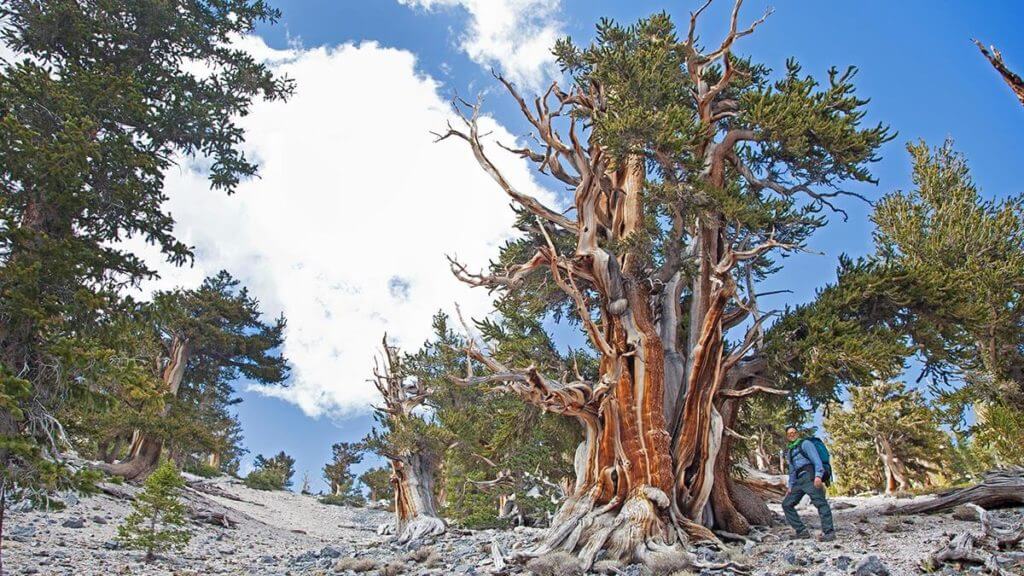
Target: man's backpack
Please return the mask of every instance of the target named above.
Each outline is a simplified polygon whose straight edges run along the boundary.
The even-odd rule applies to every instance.
[[[822,480],[826,485],[830,485],[833,478],[833,474],[830,454],[824,442],[819,437],[808,437],[801,440],[798,446],[801,451],[803,451],[803,444],[804,440],[810,441],[814,446],[823,465],[824,473]],[[811,459],[810,455],[805,452],[805,456],[809,459]]]

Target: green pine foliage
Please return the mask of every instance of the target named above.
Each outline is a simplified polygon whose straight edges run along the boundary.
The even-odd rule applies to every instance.
[[[332,445],[332,460],[323,467],[323,476],[328,482],[331,489],[330,496],[352,503],[362,503],[363,497],[356,483],[356,479],[351,470],[351,466],[362,462],[365,446],[361,443],[338,442]]]
[[[544,488],[529,478],[527,473],[557,482],[573,475],[572,456],[583,436],[575,423],[557,415],[545,414],[515,397],[487,388],[471,388],[450,379],[466,376],[465,340],[450,327],[448,317],[439,313],[434,319],[435,338],[407,360],[408,372],[426,381],[433,392],[428,400],[439,445],[444,446],[443,471],[438,484],[443,484],[444,501],[440,502],[445,516],[469,527],[491,527],[501,525],[498,507],[499,496],[515,494],[521,510],[537,519],[545,516],[544,504],[528,496],[534,488]],[[541,369],[570,369],[571,360],[561,357],[540,325],[522,313],[502,306],[499,300],[502,322],[482,321],[477,326],[484,338],[497,345],[500,360],[514,365],[534,363]],[[507,470],[505,483],[486,490],[473,482],[493,480]],[[481,366],[474,366],[476,373],[482,372]]]
[[[151,302],[138,306],[133,316],[123,322],[118,342],[123,345],[117,358],[131,360],[118,373],[124,377],[118,382],[109,381],[109,393],[98,404],[74,405],[64,412],[64,420],[80,433],[80,452],[105,460],[127,456],[124,452],[136,430],[161,440],[171,456],[183,469],[195,468],[205,463],[209,454],[219,455],[221,473],[236,469],[243,454],[241,427],[230,408],[240,401],[234,395],[234,383],[242,378],[265,385],[281,384],[289,375],[287,361],[277,352],[283,343],[284,317],[267,322],[263,317],[259,304],[238,281],[224,270],[204,280],[198,288],[156,292]],[[175,341],[186,343],[188,357],[183,378],[177,395],[168,395],[160,374]]]
[[[186,528],[185,507],[178,499],[181,489],[185,486],[185,482],[172,462],[168,460],[163,462],[145,481],[145,489],[138,495],[133,503],[133,511],[118,528],[118,541],[128,548],[146,551],[146,562],[154,560],[157,554],[168,551],[184,549],[192,536]]]
[[[849,406],[831,411],[824,421],[835,471],[835,489],[842,494],[887,489],[882,455],[887,446],[891,447],[893,454],[906,469],[908,488],[918,488],[942,484],[951,480],[952,445],[950,437],[940,429],[941,420],[938,413],[928,405],[918,390],[907,390],[903,383],[894,381],[862,386],[851,390]]]
[[[394,487],[391,482],[391,477],[392,473],[389,467],[385,466],[381,466],[368,469],[359,476],[359,482],[369,490],[368,499],[372,501],[377,501],[382,500],[391,501],[394,497]]]
[[[246,477],[244,482],[247,487],[259,490],[276,491],[285,490],[291,487],[294,474],[294,459],[283,451],[270,458],[266,458],[261,455],[257,455],[254,461],[254,468]]]
[[[738,457],[743,458],[748,466],[761,471],[777,474],[783,473],[780,455],[784,453],[787,443],[785,432],[788,427],[793,426],[807,432],[811,414],[790,399],[772,395],[757,395],[740,405],[738,419],[739,424],[737,432],[743,437],[734,439],[733,449]]]
[[[191,261],[192,250],[173,235],[173,218],[165,211],[164,174],[178,157],[207,159],[211,187],[231,194],[241,180],[255,175],[257,166],[241,153],[242,130],[238,124],[254,100],[287,98],[293,86],[228,41],[280,16],[261,0],[222,2],[182,0],[47,1],[11,0],[0,5],[0,40],[18,56],[0,65],[0,251],[0,319],[0,469],[5,480],[51,486],[55,480],[53,446],[65,442],[54,420],[69,403],[78,411],[106,404],[126,387],[141,388],[137,347],[120,348],[125,318],[133,316],[137,304],[124,296],[125,290],[156,274],[138,255],[125,248],[123,240],[137,236],[156,246],[170,263],[181,265]],[[78,431],[71,425],[64,428],[73,439]]]

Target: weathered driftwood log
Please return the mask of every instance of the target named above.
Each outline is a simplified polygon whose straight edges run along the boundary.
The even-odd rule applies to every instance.
[[[892,508],[885,513],[889,514],[915,514],[941,511],[965,504],[975,504],[986,509],[1024,505],[1024,468],[1018,467],[992,470],[985,474],[982,482],[973,486],[954,490],[941,494],[933,499]]]
[[[201,493],[226,499],[251,504],[258,506],[265,506],[260,503],[246,500],[223,489],[215,485],[202,481],[187,482],[187,487]]]
[[[1001,551],[1015,546],[1024,539],[1024,525],[1011,528],[997,525],[991,513],[976,504],[965,504],[977,512],[984,534],[979,536],[966,531],[952,537],[942,548],[926,557],[921,564],[926,571],[935,571],[944,563],[983,565],[987,573],[997,575],[1015,573],[1007,570],[1024,567],[1024,559],[1016,554],[1000,554]]]
[[[195,522],[206,523],[231,528],[237,527],[237,513],[208,500],[201,492],[190,485],[181,495],[181,499],[186,507],[188,517]],[[142,490],[138,487],[101,482],[96,485],[97,489],[107,495],[120,500],[133,501]]]

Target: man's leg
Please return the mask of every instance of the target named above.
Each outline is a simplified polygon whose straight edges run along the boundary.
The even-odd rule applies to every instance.
[[[786,521],[796,532],[798,536],[809,535],[807,528],[800,518],[796,510],[796,506],[805,494],[800,483],[790,489],[790,493],[783,499],[782,506]]]
[[[817,508],[821,523],[822,533],[828,535],[834,533],[834,527],[831,509],[826,497],[824,487],[820,488],[814,487],[812,483],[808,492],[810,496],[812,504]]]

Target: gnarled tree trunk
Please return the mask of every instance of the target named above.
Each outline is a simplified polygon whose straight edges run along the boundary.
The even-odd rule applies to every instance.
[[[100,468],[110,474],[120,476],[129,481],[143,480],[157,467],[163,447],[163,440],[136,429],[133,436],[128,458],[121,462],[110,464],[101,464]],[[189,353],[189,341],[175,334],[172,340],[168,361],[162,372],[162,381],[166,389],[166,393],[173,397],[177,396],[188,361]],[[161,409],[161,416],[166,417],[170,409],[168,404]]]
[[[401,545],[409,545],[444,533],[446,529],[444,521],[438,516],[434,490],[434,485],[440,459],[429,446],[400,446],[392,452],[384,454],[389,460],[392,468],[391,482],[394,488],[394,497],[397,528],[395,542]],[[418,380],[406,382],[399,368],[398,350],[388,345],[386,335],[383,342],[386,365],[383,372],[375,369],[375,384],[384,399],[384,405],[377,408],[378,417],[384,420],[391,431],[396,431],[406,426],[409,420],[419,418],[412,412],[426,400],[428,393]]]
[[[883,464],[884,473],[886,481],[886,494],[894,494],[898,492],[902,492],[909,488],[909,481],[906,468],[901,459],[896,455],[888,438],[883,437],[875,438],[875,443],[876,451],[881,459]]]
[[[470,335],[467,353],[490,369],[489,375],[465,377],[466,384],[496,384],[545,410],[576,418],[585,433],[575,459],[576,482],[544,537],[525,557],[560,551],[576,554],[587,569],[601,553],[609,560],[646,563],[658,572],[679,571],[694,561],[676,544],[691,539],[714,539],[711,526],[740,534],[768,517],[756,494],[730,483],[731,444],[724,432],[733,424],[739,399],[758,391],[772,391],[757,382],[767,363],[756,355],[762,321],[751,289],[740,298],[734,276],[738,265],[776,248],[791,248],[771,238],[738,245],[727,237],[725,216],[710,209],[694,210],[696,216],[672,215],[672,239],[657,270],[651,270],[650,256],[632,242],[645,233],[647,165],[656,161],[669,185],[690,186],[672,179],[676,168],[654,154],[629,153],[619,159],[593,140],[580,140],[584,120],[605,113],[605,91],[595,83],[564,93],[556,84],[531,106],[499,76],[542,141],[545,150],[512,150],[540,165],[540,170],[574,189],[575,220],[514,188],[486,154],[477,125],[478,106],[466,113],[456,106],[466,130],[452,128],[438,137],[465,139],[480,165],[524,211],[534,216],[545,242],[527,262],[509,267],[504,274],[475,274],[451,259],[453,273],[467,284],[503,290],[517,286],[526,276],[545,269],[574,306],[600,362],[596,382],[549,378],[534,367],[507,367]],[[706,163],[698,178],[707,189],[725,189],[727,165],[737,161],[735,146],[756,136],[748,131],[731,131],[718,140],[716,97],[730,81],[729,48],[738,35],[734,9],[731,31],[718,51],[690,69],[702,126],[708,131],[698,154]],[[726,349],[725,332],[753,315],[753,324],[739,345]],[[723,57],[725,73],[715,85],[707,83],[706,70]],[[569,139],[564,141],[552,124],[556,117],[569,118]],[[571,255],[557,250],[571,240],[576,245]],[[696,51],[691,28],[688,49]]]

